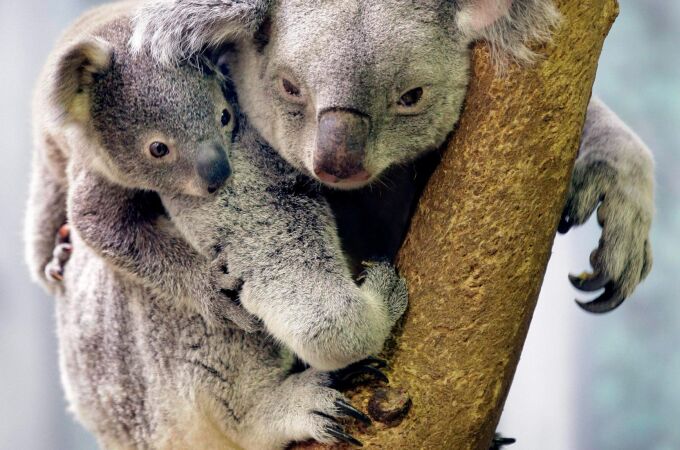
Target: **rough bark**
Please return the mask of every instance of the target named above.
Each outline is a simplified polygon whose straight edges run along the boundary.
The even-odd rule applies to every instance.
[[[529,68],[512,67],[502,78],[497,76],[491,64],[487,46],[480,44],[474,50],[474,71],[464,114],[441,163],[423,195],[398,261],[401,271],[408,281],[412,301],[407,317],[389,351],[391,385],[405,390],[413,401],[409,414],[400,424],[392,427],[376,423],[371,428],[352,431],[370,449],[488,449],[516,368],[548,262],[580,136],[603,41],[619,10],[615,0],[560,0],[556,2],[565,19],[550,45],[538,51],[546,57]],[[371,388],[354,393],[353,401],[366,412]]]

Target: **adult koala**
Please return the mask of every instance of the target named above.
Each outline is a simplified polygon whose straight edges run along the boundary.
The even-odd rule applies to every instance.
[[[392,256],[400,245],[413,203],[426,177],[414,177],[433,165],[428,162],[409,164],[441,145],[458,120],[469,81],[471,43],[482,38],[491,44],[497,57],[527,62],[535,55],[525,46],[530,40],[546,41],[560,16],[550,0],[328,0],[313,2],[304,0],[150,0],[140,10],[132,42],[135,47],[150,46],[156,58],[169,63],[205,49],[231,52],[231,71],[243,109],[262,136],[290,163],[330,188],[327,196],[334,204],[346,250],[354,261],[378,254]],[[648,237],[653,211],[653,161],[644,144],[602,103],[594,100],[588,110],[587,121],[560,232],[585,222],[600,204],[598,217],[604,229],[599,247],[591,257],[594,274],[571,278],[574,284],[586,292],[606,288],[600,298],[581,306],[592,312],[607,312],[619,306],[651,269],[651,254]],[[341,192],[336,190],[357,190],[381,178],[390,188]]]

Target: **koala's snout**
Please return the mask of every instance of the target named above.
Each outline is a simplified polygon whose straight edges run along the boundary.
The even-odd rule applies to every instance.
[[[198,174],[206,184],[208,192],[212,194],[218,190],[227,180],[232,175],[231,167],[225,150],[220,144],[213,142],[203,142],[199,147],[196,165]]]
[[[315,175],[323,182],[334,185],[343,184],[358,184],[368,181],[372,175],[364,168],[365,158],[365,149],[371,128],[370,118],[356,111],[332,109],[321,113],[318,123],[316,146],[314,154],[313,165]]]

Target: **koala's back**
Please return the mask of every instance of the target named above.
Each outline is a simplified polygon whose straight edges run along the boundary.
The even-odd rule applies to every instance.
[[[201,316],[169,299],[157,297],[128,279],[121,278],[73,233],[74,252],[65,274],[64,289],[57,301],[57,313],[62,379],[70,407],[78,419],[95,434],[104,448],[237,448],[227,436],[239,430],[224,430],[224,424],[240,422],[239,411],[247,410],[260,399],[254,394],[260,385],[270,385],[273,379],[284,379],[286,371],[285,362],[277,346],[263,334],[248,334],[229,328],[210,328]],[[235,416],[221,421],[225,414]]]

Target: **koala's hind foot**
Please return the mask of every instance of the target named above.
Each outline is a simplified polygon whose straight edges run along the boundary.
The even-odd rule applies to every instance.
[[[48,281],[55,283],[61,283],[63,280],[66,264],[70,258],[73,250],[70,239],[70,227],[65,223],[59,230],[55,239],[55,246],[52,259],[45,267],[45,274]]]
[[[363,444],[346,432],[342,422],[347,419],[356,419],[365,426],[371,426],[370,418],[350,404],[348,400],[338,391],[332,387],[332,378],[330,374],[312,369],[308,369],[303,372],[290,375],[284,382],[279,385],[274,393],[265,397],[262,401],[249,415],[247,419],[250,423],[245,444],[247,448],[281,449],[292,443],[313,440],[326,444],[343,442],[358,446]]]

